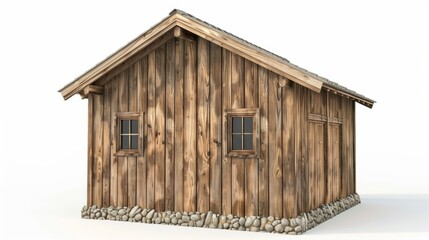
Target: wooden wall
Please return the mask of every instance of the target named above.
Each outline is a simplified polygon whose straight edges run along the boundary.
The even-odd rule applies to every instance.
[[[194,41],[174,38],[160,40],[131,60],[109,74],[101,81],[104,86],[104,95],[89,95],[88,178],[88,205],[109,206],[129,206],[138,205],[159,210],[194,211],[211,211],[224,214],[291,217],[355,192],[354,173],[354,102],[324,90],[319,94],[298,85],[234,53],[201,38]],[[260,108],[260,131],[258,135],[260,144],[259,158],[226,158],[226,137],[223,130],[227,125],[223,116],[224,110],[233,108]],[[136,157],[115,156],[114,129],[115,112],[143,111],[143,153]]]

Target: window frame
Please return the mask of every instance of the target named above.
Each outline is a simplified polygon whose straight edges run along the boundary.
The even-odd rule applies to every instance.
[[[227,128],[224,128],[224,134],[226,135],[227,145],[227,153],[224,155],[228,157],[251,158],[258,158],[259,152],[259,108],[239,108],[235,109],[226,109],[224,113],[224,117]],[[232,150],[232,117],[253,117],[253,139],[252,143],[253,147],[253,150]],[[244,125],[244,122],[241,123]]]
[[[116,149],[115,155],[118,156],[139,156],[142,154],[143,150],[143,113],[141,112],[116,112],[115,114],[114,125],[114,134],[115,134],[114,138]],[[138,142],[137,149],[121,149],[121,126],[121,120],[137,120],[138,122]]]

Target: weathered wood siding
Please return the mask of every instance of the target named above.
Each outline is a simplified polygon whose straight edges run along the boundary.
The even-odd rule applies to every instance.
[[[110,73],[100,81],[104,86],[104,95],[89,95],[88,178],[88,205],[116,206],[135,205],[159,210],[194,211],[211,211],[224,214],[290,217],[355,192],[354,101],[324,90],[320,93],[313,92],[207,40],[196,37],[195,41],[169,37],[162,38]],[[224,110],[233,108],[259,108],[259,158],[226,158],[226,144]],[[143,113],[143,148],[140,156],[115,156],[116,146],[114,132],[115,112],[138,111]]]

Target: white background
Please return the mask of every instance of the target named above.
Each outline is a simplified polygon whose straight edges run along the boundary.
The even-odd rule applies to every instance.
[[[429,101],[429,7],[427,1],[254,1],[124,1],[112,2],[68,1],[43,1],[12,1],[0,3],[0,204],[0,239],[18,239],[24,236],[43,239],[77,239],[116,236],[138,233],[135,224],[79,220],[79,210],[86,200],[87,101],[75,96],[67,101],[63,100],[58,90],[84,72],[167,16],[172,9],[178,8],[279,55],[288,58],[291,62],[365,95],[378,101],[372,110],[357,104],[357,190],[361,195],[378,194],[388,195],[405,194],[420,199],[422,194],[429,194],[429,129],[428,125]],[[168,237],[166,231],[179,236],[236,238],[245,237],[281,237],[269,235],[241,235],[235,232],[199,230],[142,224],[140,232]],[[12,211],[12,207],[19,207],[17,212]],[[371,234],[359,234],[371,238]],[[348,236],[356,233],[351,230]]]

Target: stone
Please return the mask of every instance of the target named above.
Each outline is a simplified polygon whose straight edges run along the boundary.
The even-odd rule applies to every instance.
[[[259,227],[252,226],[250,229],[251,232],[259,232],[260,231]]]
[[[267,220],[271,222],[273,222],[274,221],[274,217],[273,216],[269,216],[268,218],[267,216]]]
[[[265,231],[270,232],[274,231],[273,230],[273,226],[269,223],[265,224]]]
[[[286,226],[284,230],[286,233],[290,232],[294,230],[292,227],[288,226]]]
[[[176,218],[181,219],[182,217],[182,213],[180,212],[176,212]]]
[[[112,210],[110,214],[111,216],[116,217],[118,215],[118,211],[116,210]]]
[[[194,215],[191,215],[190,219],[193,221],[198,221],[200,219],[200,215],[196,214],[192,214]]]
[[[284,231],[284,227],[280,224],[277,224],[274,229],[276,232],[281,233]]]
[[[288,219],[284,218],[281,220],[281,224],[284,226],[282,227],[285,227],[289,225],[289,223]]]
[[[155,220],[156,225],[157,224],[160,224],[161,222],[161,218],[159,217],[158,216]]]
[[[142,213],[141,213],[144,218],[147,214],[148,212],[148,210],[147,209],[143,209]]]
[[[290,231],[292,232],[288,232],[288,235],[297,235],[296,232]]]
[[[88,206],[84,205],[82,209],[82,211],[87,211],[88,210]]]
[[[196,221],[196,226],[198,227],[202,227],[204,224],[205,223],[201,220],[197,220],[199,221]]]
[[[238,229],[239,225],[240,226],[239,222],[236,222],[232,224],[232,226],[234,229]]]
[[[100,212],[96,212],[95,215],[98,219],[101,215],[101,213]]]
[[[146,217],[149,219],[151,219],[154,215],[155,211],[153,208],[147,215]]]
[[[128,216],[127,215],[123,215],[121,218],[122,221],[127,221],[128,220]]]
[[[181,226],[189,226],[188,223],[181,223]]]
[[[204,224],[204,225],[208,226],[212,220],[212,215],[214,214],[210,211],[209,211],[206,216],[206,218]]]
[[[165,216],[164,221],[166,224],[170,224],[171,222],[171,221],[170,217],[166,217]]]
[[[224,224],[225,223],[227,218],[226,217],[225,215],[221,215],[219,218],[219,222],[220,224]]]
[[[134,217],[134,216],[142,211],[142,209],[138,206],[136,206],[132,208],[129,214],[130,217]]]
[[[190,221],[190,217],[185,215],[182,216],[182,221],[186,223],[188,223]]]
[[[141,221],[142,217],[143,216],[139,213],[135,215],[134,218],[136,221]]]
[[[107,213],[106,212],[102,212],[101,214],[103,218],[104,216],[104,219],[107,215]]]
[[[179,225],[183,223],[183,220],[182,219],[178,219],[178,223]]]
[[[188,221],[190,222],[188,223],[190,227],[194,227],[195,226],[195,222],[191,220],[192,221]]]
[[[246,230],[244,226],[241,226],[237,229],[240,231],[245,231]]]
[[[171,223],[175,225],[179,222],[178,221],[177,217],[175,217],[171,219]]]
[[[244,227],[248,228],[249,227],[251,226],[254,220],[254,217],[247,217],[245,222]]]
[[[223,223],[223,227],[224,229],[228,229],[230,224],[228,223]]]
[[[259,220],[259,218],[255,219],[253,222],[253,226],[257,227],[258,229],[261,225],[261,220]]]
[[[281,222],[278,220],[274,220],[271,224],[275,227],[276,226]]]
[[[121,216],[125,215],[127,213],[124,209],[120,209],[118,212],[118,215]]]
[[[296,226],[294,230],[296,231],[294,232],[301,232],[302,231],[302,227],[300,226]]]
[[[235,219],[232,219],[230,223],[233,224],[239,221],[239,219],[237,218],[233,218]]]
[[[233,215],[232,214],[228,214],[226,217],[228,218],[226,219],[232,220],[233,219]]]
[[[93,213],[91,213],[90,216],[91,219],[94,219],[95,218],[95,214]]]
[[[213,222],[211,223],[210,223],[208,227],[211,228],[215,228],[216,226]]]
[[[90,219],[90,217],[88,216],[83,216],[83,219]]]
[[[121,218],[119,215],[115,217],[116,221],[119,221]]]
[[[93,211],[98,208],[97,207],[96,205],[92,205],[91,207],[91,211]]]
[[[240,226],[244,226],[245,222],[245,220],[242,216],[239,220],[239,222]]]
[[[297,226],[297,222],[296,222],[295,218],[291,218],[293,219],[290,219],[290,224],[289,225],[293,228]]]
[[[212,217],[212,222],[216,227],[218,224],[218,218],[216,214],[213,214]]]

